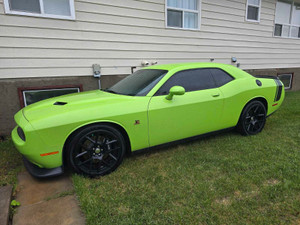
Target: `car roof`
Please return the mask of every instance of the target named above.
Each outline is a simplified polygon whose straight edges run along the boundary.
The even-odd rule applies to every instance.
[[[205,67],[229,67],[227,66],[232,67],[231,65],[223,64],[219,63],[205,62],[191,62],[187,63],[183,63],[169,64],[156,65],[147,67],[147,69],[159,69],[166,70],[181,69],[179,68],[185,69],[188,67],[195,68],[200,67],[198,68]]]
[[[245,78],[250,76],[251,78],[251,75],[240,69],[235,66],[229,64],[225,64],[208,62],[192,62],[188,63],[184,63],[170,64],[166,64],[150,66],[143,69],[157,69],[177,72],[177,71],[184,70],[199,68],[219,68],[224,70],[235,78]]]

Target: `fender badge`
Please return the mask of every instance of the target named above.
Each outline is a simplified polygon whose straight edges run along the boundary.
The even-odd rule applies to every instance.
[[[139,125],[140,124],[140,120],[135,120],[134,126],[135,125]]]

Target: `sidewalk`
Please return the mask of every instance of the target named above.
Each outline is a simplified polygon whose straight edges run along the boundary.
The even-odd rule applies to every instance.
[[[21,204],[13,218],[13,225],[41,225],[39,224],[48,225],[81,225],[85,224],[85,219],[79,207],[70,178],[66,175],[47,179],[35,179],[27,172],[23,172],[18,175],[17,195],[16,198]]]
[[[9,210],[11,201],[12,193],[12,186],[8,185],[9,186],[0,187],[0,225],[4,225],[8,224],[9,218]]]

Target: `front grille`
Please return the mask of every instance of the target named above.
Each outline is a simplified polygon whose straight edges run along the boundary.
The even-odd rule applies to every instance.
[[[20,138],[24,141],[26,140],[25,135],[21,127],[18,127],[17,130],[17,132]]]

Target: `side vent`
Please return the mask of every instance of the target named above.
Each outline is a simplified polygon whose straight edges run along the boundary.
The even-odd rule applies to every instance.
[[[276,90],[274,102],[279,101],[281,97],[282,91],[283,86],[280,80],[278,79],[274,79],[275,82],[277,87]]]
[[[65,102],[55,102],[54,105],[60,105],[60,106],[68,104]]]

